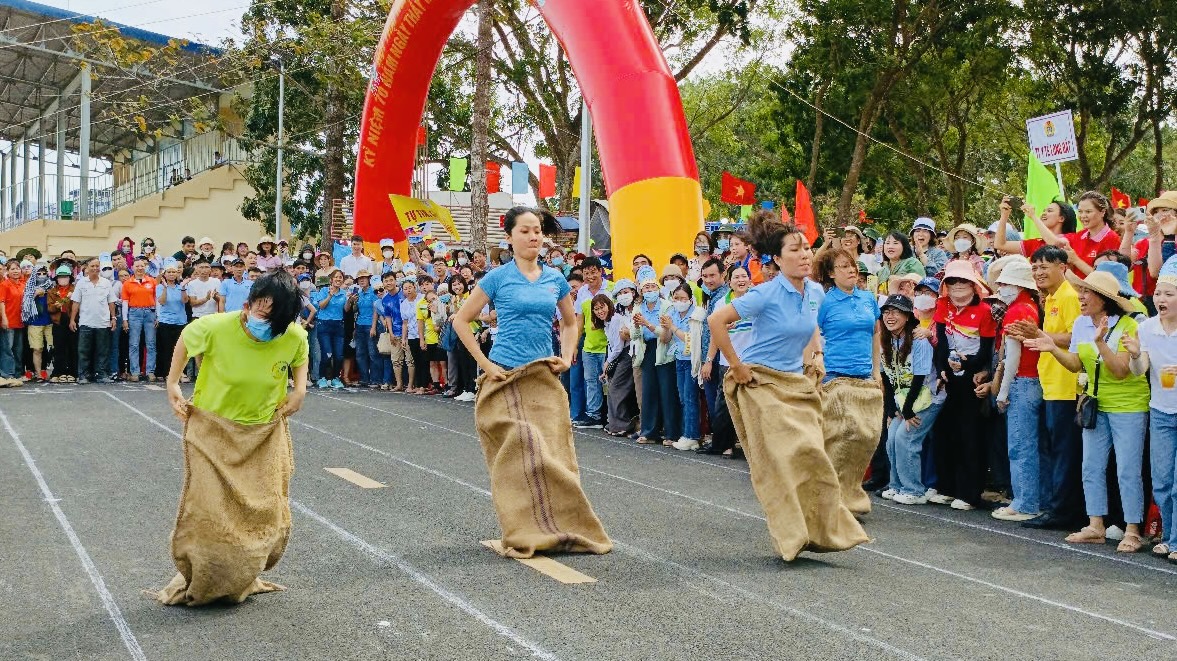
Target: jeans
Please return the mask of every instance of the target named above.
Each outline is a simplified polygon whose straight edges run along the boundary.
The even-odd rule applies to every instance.
[[[0,330],[0,377],[9,378],[18,378],[23,372],[22,368],[25,334],[24,328]]]
[[[698,405],[699,401],[699,392],[696,378],[691,373],[691,360],[676,360],[677,392],[682,408],[682,437],[698,440],[700,436],[699,431],[700,418]]]
[[[600,379],[604,369],[606,354],[583,351],[581,355],[583,364],[583,381],[585,392],[585,418],[595,420],[604,420],[605,415],[603,389],[603,385]]]
[[[1046,400],[1043,407],[1043,428],[1039,440],[1040,470],[1040,504],[1045,511],[1062,518],[1077,518],[1083,516],[1081,469],[1083,455],[1081,438],[1078,427],[1075,423],[1076,400]]]
[[[1039,428],[1041,424],[1043,404],[1041,384],[1037,378],[1015,377],[1009,390],[1009,406],[1006,415],[1008,452],[1013,499],[1010,508],[1021,513],[1040,514],[1040,483]]]
[[[368,326],[361,324],[356,327],[354,338],[356,349],[356,358],[360,381],[365,384],[373,384],[380,383],[383,375],[381,370],[377,369],[380,364],[381,355],[377,350],[377,338],[370,335]]]
[[[1107,470],[1109,454],[1114,448],[1117,468],[1117,474],[1125,522],[1129,524],[1137,524],[1143,522],[1144,508],[1143,481],[1142,474],[1144,437],[1148,416],[1147,412],[1125,413],[1107,413],[1100,411],[1097,416],[1095,429],[1082,429],[1083,447],[1082,472],[1084,494],[1088,516],[1108,516]]]
[[[1174,486],[1177,481],[1177,414],[1168,414],[1151,408],[1150,413],[1150,458],[1153,496],[1161,515],[1163,527],[1163,541],[1169,545],[1171,551],[1177,550],[1177,493]]]
[[[109,351],[112,334],[108,328],[95,328],[83,326],[78,326],[78,371],[77,378],[82,379],[101,379],[107,377],[111,374],[105,370],[109,363]]]
[[[343,321],[339,320],[320,320],[315,324],[320,348],[320,377],[329,380],[333,380],[339,378],[343,357],[344,332]]]
[[[933,403],[930,407],[917,414],[922,424],[909,430],[901,414],[890,422],[886,447],[890,466],[890,482],[889,487],[903,494],[920,497],[924,496],[927,489],[923,477],[923,458],[925,441],[931,431],[944,403]]]
[[[140,368],[141,350],[140,343],[145,337],[146,343],[146,363],[143,367],[143,372],[147,374],[154,374],[156,359],[156,314],[154,308],[129,308],[127,322],[129,326],[129,350],[130,370],[131,376],[140,375]]]
[[[568,372],[568,381],[567,386],[569,390],[570,412],[571,418],[575,420],[583,419],[586,414],[586,394],[584,382],[583,345],[583,335],[579,342],[576,354],[577,358]]]

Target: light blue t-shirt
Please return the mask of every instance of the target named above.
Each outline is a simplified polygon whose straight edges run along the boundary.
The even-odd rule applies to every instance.
[[[871,376],[873,369],[874,335],[880,313],[875,296],[863,290],[855,288],[850,295],[835,287],[827,292],[818,312],[818,323],[824,339],[824,366],[828,374],[861,377]]]
[[[187,321],[187,314],[180,285],[178,283],[167,288],[167,302],[161,305],[157,303],[158,319],[159,323],[174,325],[185,325]],[[156,298],[157,302],[161,299],[165,286],[162,282],[156,286]]]
[[[497,313],[499,329],[489,356],[492,361],[510,369],[553,355],[552,326],[558,302],[571,292],[570,286],[558,270],[544,265],[537,282],[530,282],[513,261],[488,273],[478,284],[489,298]]]
[[[802,372],[804,359],[803,352],[817,328],[817,315],[825,295],[820,285],[807,279],[804,284],[804,293],[798,291],[787,278],[782,276],[757,286],[732,302],[733,307],[741,318],[752,321],[749,344],[741,361],[784,372]]]
[[[234,278],[228,278],[221,281],[220,288],[220,294],[225,301],[224,308],[226,312],[231,311],[237,311],[241,310],[248,299],[253,283],[250,279],[244,277],[239,284]]]
[[[312,302],[318,311],[316,314],[316,319],[326,321],[342,321],[347,297],[347,290],[341,290],[333,296],[330,295],[330,288],[325,286],[312,296]],[[326,307],[319,307],[320,303],[330,297],[330,301]]]

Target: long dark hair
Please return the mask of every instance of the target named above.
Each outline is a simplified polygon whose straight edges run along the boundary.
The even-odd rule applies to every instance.
[[[272,333],[276,337],[284,334],[300,313],[301,293],[292,275],[283,269],[277,269],[258,278],[251,287],[248,299],[250,305],[259,300],[267,299],[271,301],[269,320]]]
[[[510,236],[517,222],[518,217],[526,213],[535,214],[540,221],[542,233],[546,236],[556,236],[560,231],[560,226],[554,215],[548,211],[536,208],[522,206],[518,206],[507,211],[504,217],[504,229],[506,234]]]

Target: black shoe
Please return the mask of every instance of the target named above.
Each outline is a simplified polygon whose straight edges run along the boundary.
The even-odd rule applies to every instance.
[[[693,451],[697,454],[704,455],[717,455],[722,454],[723,451],[715,448],[713,442],[706,442]]]

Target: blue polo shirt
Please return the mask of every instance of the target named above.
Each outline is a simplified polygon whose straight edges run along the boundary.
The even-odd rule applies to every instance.
[[[827,292],[818,312],[817,320],[824,340],[824,366],[829,375],[868,377],[873,373],[873,361],[874,335],[880,313],[875,295],[857,288],[848,294],[835,286]]]
[[[244,304],[248,301],[249,293],[253,284],[252,280],[243,277],[242,281],[239,284],[235,279],[231,277],[221,281],[220,288],[220,294],[224,299],[224,309],[226,312],[231,311],[237,311],[243,309]]]
[[[347,297],[347,293],[346,289],[339,292],[333,296],[329,295],[330,287],[324,286],[312,296],[312,302],[318,310],[316,315],[316,319],[326,321],[342,321]],[[330,298],[330,301],[326,307],[318,307],[323,300]]]
[[[477,285],[486,293],[498,315],[498,332],[489,356],[490,360],[510,369],[553,355],[551,328],[558,302],[570,293],[571,287],[560,272],[544,265],[538,279],[533,283],[518,270],[517,264],[513,261],[489,272]]]
[[[803,372],[803,351],[817,328],[817,314],[825,296],[821,286],[807,279],[804,284],[804,292],[799,292],[786,277],[781,276],[753,288],[731,303],[741,318],[752,321],[749,344],[741,359],[746,363],[758,365],[783,372]]]
[[[398,294],[385,294],[380,302],[381,312],[382,316],[391,319],[392,336],[396,337],[400,337],[403,330],[403,323],[400,308],[402,297],[398,290]]]
[[[370,327],[373,321],[374,313],[374,307],[379,300],[373,287],[369,286],[368,288],[360,291],[357,298],[356,309],[356,325],[366,328]]]

